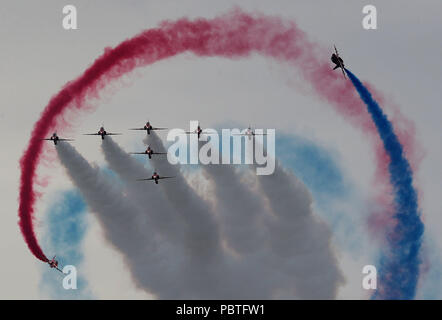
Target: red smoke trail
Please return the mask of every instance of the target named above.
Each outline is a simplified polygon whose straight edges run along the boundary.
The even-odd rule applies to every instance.
[[[298,28],[295,23],[261,15],[249,15],[237,9],[227,14],[210,20],[202,19],[193,20],[183,19],[173,22],[164,22],[157,28],[145,31],[134,37],[123,42],[113,49],[109,48],[77,79],[66,84],[61,91],[52,98],[34,127],[29,144],[21,160],[20,202],[19,207],[20,226],[25,239],[34,256],[44,261],[48,261],[37,242],[32,222],[36,195],[34,188],[37,167],[40,161],[43,143],[40,139],[48,135],[51,129],[64,123],[61,116],[65,110],[74,108],[83,110],[87,108],[85,102],[88,97],[97,96],[99,92],[109,81],[114,80],[140,66],[145,66],[166,58],[188,51],[198,56],[220,56],[228,58],[237,58],[246,57],[254,52],[297,67],[312,86],[313,92],[321,98],[334,106],[336,110],[355,125],[368,132],[376,145],[380,144],[375,128],[363,104],[355,92],[350,81],[344,81],[340,73],[331,71],[328,50],[326,56],[321,48],[309,41],[303,31]],[[378,167],[383,169],[385,153],[378,154]],[[382,183],[388,186],[388,176],[385,172]]]

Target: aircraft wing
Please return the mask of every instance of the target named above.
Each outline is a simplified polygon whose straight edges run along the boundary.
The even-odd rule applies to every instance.
[[[122,133],[106,133],[106,135],[122,135]]]
[[[174,176],[161,176],[157,179],[165,179],[174,178]]]
[[[59,272],[63,273],[63,271],[57,267],[56,268]]]
[[[137,181],[146,181],[155,180],[152,178],[146,178],[142,179],[137,179]]]
[[[233,134],[232,135],[248,136],[251,135],[267,135],[267,133],[256,133],[254,132],[250,134],[250,133]]]
[[[131,152],[128,154],[146,154],[147,156],[147,153],[143,152]]]
[[[73,141],[75,140],[71,139],[58,138],[58,141]],[[44,139],[39,139],[41,140],[50,141],[54,141],[54,139],[48,138],[42,138]]]
[[[128,130],[146,130],[148,129],[142,128],[131,128]]]
[[[165,130],[169,128],[166,128],[154,127],[153,126],[151,130]]]
[[[82,134],[85,135],[101,135],[98,133],[88,133],[86,134]]]
[[[160,155],[167,154],[167,152],[154,152],[151,154],[156,154]]]

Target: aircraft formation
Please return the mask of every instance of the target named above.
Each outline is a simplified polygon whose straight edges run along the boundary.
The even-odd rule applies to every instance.
[[[331,61],[335,64],[333,70],[340,68],[346,80],[345,68],[343,59],[339,55],[337,48],[334,45],[334,52],[331,57]],[[169,129],[162,127],[153,127],[148,120],[143,127],[132,128],[128,130],[146,131],[149,136],[151,131],[164,130]],[[157,185],[160,181],[158,180],[175,178],[172,176],[160,176],[155,170],[150,178],[137,179],[137,181],[154,181]],[[107,135],[122,135],[122,133],[117,133],[107,132],[102,125],[96,133],[88,133],[83,135],[96,136],[100,136],[103,141]],[[153,155],[165,155],[165,152],[155,152],[149,145],[144,152],[132,152],[129,154],[143,154],[148,155],[149,159],[151,159]],[[267,135],[264,133],[256,133],[254,129],[249,125],[245,132],[237,135],[246,136],[250,139],[257,135]],[[61,141],[75,141],[72,139],[66,139],[58,137],[57,133],[55,131],[50,138],[41,139],[47,141],[53,141],[54,145]],[[55,255],[51,260],[47,261],[50,267],[55,269],[63,273],[63,272],[58,266],[58,262]],[[198,125],[196,131],[186,131],[185,134],[197,134],[199,139],[204,132],[200,125]]]
[[[83,135],[96,136],[101,136],[101,139],[104,140],[105,136],[118,135],[122,135],[122,133],[117,133],[107,132],[102,125],[96,133],[87,133]],[[157,152],[151,148],[149,145],[146,150],[142,152],[130,152],[130,154],[142,154],[147,155],[151,160],[153,155],[166,155],[166,152]],[[136,128],[132,128],[128,130],[144,130],[149,135],[151,131],[160,130],[165,130],[169,128],[165,128],[153,127],[148,120],[144,126],[145,127]],[[156,172],[154,172],[150,178],[140,179],[136,181],[153,181],[157,184],[160,179],[174,178],[173,177],[161,176]],[[264,133],[256,133],[254,129],[249,126],[244,133],[237,135],[246,136],[250,139],[257,135],[267,135]],[[75,141],[72,139],[68,139],[60,138],[56,132],[49,138],[41,139],[47,141],[53,141],[55,146],[59,141]],[[200,125],[198,125],[195,131],[186,131],[185,134],[197,134],[199,139],[204,132]]]

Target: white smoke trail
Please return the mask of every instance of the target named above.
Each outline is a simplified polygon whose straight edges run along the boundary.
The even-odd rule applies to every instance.
[[[292,174],[282,169],[279,163],[274,175],[257,177],[262,192],[258,193],[254,192],[251,185],[246,185],[232,167],[219,165],[203,166],[205,174],[210,178],[215,190],[217,215],[220,219],[221,236],[243,259],[246,257],[257,264],[252,267],[259,273],[265,270],[272,270],[274,278],[279,272],[282,285],[279,291],[280,296],[287,297],[332,299],[336,296],[337,288],[343,281],[331,243],[331,232],[326,224],[318,219],[312,209],[312,198],[306,187]],[[149,138],[145,139],[145,144],[149,143],[160,152],[164,152],[165,148],[159,138],[154,134]]]
[[[174,208],[172,208],[161,189],[151,181],[141,182],[135,179],[150,177],[152,173],[149,171],[140,163],[124,151],[108,136],[103,142],[101,146],[107,162],[111,170],[118,174],[120,178],[124,183],[127,189],[126,195],[130,200],[144,208],[146,212],[149,216],[153,226],[159,235],[168,234],[168,241],[175,240],[175,244],[181,244],[184,239],[184,223],[177,214]]]
[[[181,287],[185,286],[185,281],[181,281],[180,271],[175,268],[176,261],[182,259],[179,252],[174,251],[168,243],[156,241],[155,232],[151,227],[148,217],[140,207],[125,197],[120,186],[116,184],[98,169],[93,167],[69,144],[57,144],[57,152],[60,160],[67,170],[68,174],[73,182],[79,189],[87,203],[98,219],[104,230],[106,239],[117,249],[122,252],[126,262],[137,284],[160,297],[179,297],[172,291],[176,286]]]
[[[149,176],[149,172],[139,163],[126,153],[110,138],[106,138],[103,142],[102,147],[106,159],[111,169],[117,173],[127,186],[129,199],[136,202],[146,208],[146,214],[150,215],[152,223],[158,226],[163,241],[171,241],[182,252],[192,253],[194,250],[187,250],[186,245],[193,246],[194,241],[186,242],[186,235],[183,235],[183,222],[186,217],[186,210],[191,210],[195,213],[204,206],[192,204],[187,208],[181,206],[175,209],[171,209],[169,203],[160,187],[152,182],[142,183],[135,181],[136,177],[144,177]],[[237,288],[237,282],[249,278],[247,282],[252,283],[257,281],[256,277],[251,278],[244,275],[251,272],[244,266],[233,261],[229,254],[223,254],[223,259],[218,259],[216,264],[205,264],[199,259],[193,259],[192,255],[185,265],[181,265],[182,270],[182,277],[192,282],[188,287],[184,298],[189,298],[193,294],[195,298],[214,297],[250,297],[251,293],[249,288],[242,293]],[[187,230],[189,238],[193,236],[194,230]],[[210,258],[218,256],[216,252],[209,252]],[[213,287],[222,282],[222,288],[217,290]],[[271,295],[263,292],[256,297],[270,296]],[[156,145],[154,150],[161,151],[161,147]],[[171,191],[167,187],[165,192],[177,192],[175,190]],[[203,199],[197,199],[200,203],[204,204]],[[158,158],[158,162],[168,160]],[[192,289],[196,284],[197,290]],[[177,260],[176,266],[181,264]],[[191,189],[188,185],[184,187]],[[198,226],[191,226],[197,229]],[[180,175],[180,179],[185,179]],[[170,197],[175,197],[174,193]]]
[[[122,253],[137,285],[160,298],[178,299],[249,299],[294,298],[334,298],[340,278],[330,245],[330,233],[324,224],[317,221],[311,211],[311,197],[303,185],[278,168],[276,176],[264,177],[270,181],[259,181],[263,192],[258,195],[252,186],[244,183],[232,167],[213,166],[205,168],[205,174],[214,185],[216,200],[215,213],[208,203],[196,194],[183,177],[178,166],[172,166],[164,159],[153,157],[151,161],[161,175],[175,175],[176,179],[161,181],[159,185],[151,184],[136,185],[135,179],[150,175],[144,167],[132,158],[108,137],[103,142],[102,148],[111,169],[119,175],[125,186],[117,185],[97,169],[92,167],[70,145],[64,144],[57,147],[60,158],[76,186],[80,189],[90,207],[96,214],[105,231],[107,239]],[[156,151],[161,152],[165,150],[161,141],[154,133],[144,140]],[[280,195],[291,199],[279,199]],[[225,241],[229,248],[222,246]]]
[[[332,299],[336,297],[338,287],[342,284],[344,279],[338,267],[338,263],[332,245],[332,235],[328,226],[315,215],[312,209],[312,197],[305,185],[290,172],[282,168],[280,162],[276,161],[275,172],[269,176],[261,175],[257,178],[261,191],[267,198],[273,214],[272,219],[267,220],[272,250],[277,260],[283,261],[282,268],[288,268],[284,271],[292,274],[296,296],[302,299]]]
[[[231,246],[243,256],[248,256],[252,254],[256,256],[262,255],[258,262],[260,266],[272,270],[273,277],[278,273],[282,279],[277,292],[279,298],[295,297],[302,299],[335,299],[337,288],[342,282],[343,278],[337,265],[337,261],[331,243],[331,233],[326,224],[318,220],[311,207],[312,201],[311,196],[306,187],[294,176],[280,167],[278,162],[274,175],[266,176],[260,176],[245,183],[240,174],[230,166],[203,166],[205,174],[214,184],[218,212],[221,217],[223,235]],[[256,193],[252,184],[257,182],[260,190]]]
[[[234,199],[227,199],[234,204],[227,210],[220,206],[224,210],[210,215],[211,223],[218,222],[217,231],[218,245],[221,251],[223,241],[229,243],[238,254],[234,254],[229,250],[224,250],[217,263],[210,266],[213,270],[211,275],[207,275],[207,280],[217,282],[217,290],[221,290],[218,297],[231,299],[238,298],[247,299],[260,298],[268,299],[276,296],[279,288],[287,282],[287,277],[275,271],[276,262],[269,260],[269,252],[263,234],[259,234],[259,221],[249,218],[258,216],[262,209],[256,207],[256,198],[248,198],[246,208],[252,209],[251,213],[246,210],[239,211],[241,199],[239,194],[233,194],[229,191],[224,195],[233,195]],[[182,213],[183,217],[188,217],[188,213],[192,212],[195,216],[206,216],[209,206],[198,196],[194,193],[192,189],[186,182],[178,166],[172,166],[167,161],[152,157],[154,167],[162,174],[177,176],[177,185],[164,185],[163,189],[170,200]],[[144,139],[144,143],[151,146],[153,150],[160,152],[166,152],[164,145],[154,131]],[[230,188],[231,182],[226,175],[221,182],[226,188]],[[190,193],[197,201],[189,201],[183,206],[184,197],[189,197]],[[212,250],[208,252],[216,257],[217,253]],[[236,180],[232,180],[235,185],[241,186]],[[212,216],[220,217],[217,221],[213,220]],[[214,296],[209,290],[206,296]],[[219,229],[224,230],[223,234],[219,234]],[[284,297],[294,298],[292,294]],[[217,180],[212,183],[218,184]],[[234,198],[238,201],[236,205]],[[266,231],[261,229],[261,233]],[[261,242],[252,242],[261,240]]]
[[[169,202],[180,214],[182,218],[186,223],[186,227],[189,237],[187,240],[189,248],[194,258],[200,259],[202,263],[217,263],[213,259],[222,254],[220,243],[219,227],[216,223],[214,215],[210,207],[188,184],[180,171],[178,166],[171,165],[166,159],[162,159],[158,157],[152,157],[151,161],[155,169],[160,175],[169,176],[175,176],[173,180],[167,180],[160,184]],[[150,145],[154,151],[161,152],[166,152],[165,147],[154,131],[143,140],[145,144]]]
[[[214,186],[216,201],[216,208],[221,225],[221,232],[229,247],[242,255],[249,255],[253,253],[257,250],[262,250],[267,236],[263,223],[267,212],[263,201],[250,191],[250,186],[243,184],[233,166],[221,165],[207,165],[203,166],[204,174]]]
[[[137,285],[160,298],[174,299],[231,298],[270,298],[269,287],[262,286],[269,281],[259,281],[259,277],[248,270],[248,266],[239,263],[229,258],[222,259],[216,264],[200,266],[201,260],[193,259],[182,252],[166,241],[157,241],[156,233],[152,228],[145,210],[124,195],[122,188],[104,174],[97,168],[93,168],[73,147],[67,144],[60,144],[57,148],[58,154],[62,164],[66,167],[67,171],[73,182],[80,190],[91,209],[96,215],[104,230],[107,240],[118,250],[122,253],[133,277]],[[178,230],[171,230],[168,236]],[[242,286],[238,287],[241,282]]]

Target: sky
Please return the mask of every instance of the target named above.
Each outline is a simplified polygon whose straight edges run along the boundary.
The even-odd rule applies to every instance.
[[[442,153],[440,146],[441,92],[439,88],[442,78],[440,59],[442,53],[440,13],[442,8],[440,1],[371,1],[378,11],[378,30],[364,30],[361,26],[363,1],[296,1],[113,1],[70,1],[78,10],[78,30],[63,30],[62,25],[62,8],[65,4],[58,1],[41,1],[33,3],[5,0],[0,9],[0,37],[3,41],[0,56],[0,120],[2,160],[0,185],[3,203],[0,218],[0,253],[10,262],[0,265],[0,299],[29,299],[58,297],[47,283],[51,281],[43,264],[35,259],[26,247],[17,224],[19,162],[35,122],[51,97],[68,81],[76,77],[110,46],[114,46],[126,39],[167,19],[204,17],[210,18],[225,12],[236,6],[251,12],[257,11],[295,21],[308,35],[311,40],[331,49],[323,58],[329,60],[333,44],[337,46],[347,65],[358,77],[371,83],[399,108],[402,114],[412,121],[422,160],[414,172],[426,233],[430,261],[436,264],[442,246],[440,206]],[[72,130],[65,132],[76,140],[73,144],[89,161],[101,166],[106,165],[97,139],[82,137],[80,133],[93,132],[103,123],[109,131],[124,131],[125,135],[114,139],[128,151],[136,145],[137,134],[126,133],[127,128],[142,125],[148,117],[159,126],[188,129],[189,120],[199,120],[204,127],[215,127],[222,123],[233,123],[244,126],[277,128],[277,132],[293,137],[294,143],[278,139],[277,151],[299,146],[295,150],[301,152],[303,138],[317,150],[327,150],[327,159],[336,164],[336,170],[351,187],[351,202],[334,195],[333,200],[337,206],[350,203],[350,210],[358,211],[353,215],[345,213],[345,217],[363,230],[364,201],[374,194],[375,159],[373,149],[360,130],[347,122],[323,101],[310,94],[308,85],[299,75],[285,66],[256,55],[246,59],[196,58],[188,53],[137,70],[117,85],[107,89],[105,97],[97,102],[98,110],[81,117]],[[87,208],[81,211],[86,228],[80,246],[84,276],[88,283],[87,298],[149,298],[153,297],[135,286],[121,254],[106,241],[101,226]],[[373,258],[369,240],[356,239],[360,246],[345,241],[343,226],[336,222],[338,213],[325,210],[328,199],[311,178],[308,169],[290,160],[289,153],[281,152],[281,158],[309,188],[319,215],[332,227],[341,266],[348,280],[339,293],[338,298],[366,298],[367,294],[358,289],[361,260]],[[54,153],[49,153],[51,165],[41,171],[50,179],[37,206],[37,233],[42,242],[52,247],[50,227],[54,225],[51,208],[66,197],[65,191],[76,192]],[[428,298],[441,297],[441,293],[431,288],[417,296]],[[433,271],[426,274],[428,283],[439,275]],[[385,109],[387,115],[393,115],[393,109]]]

